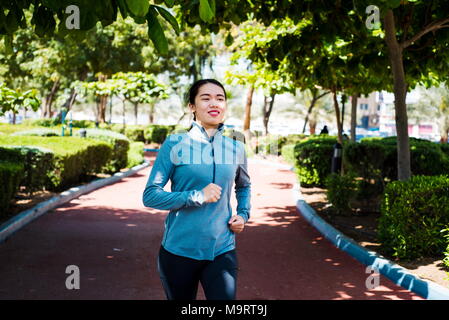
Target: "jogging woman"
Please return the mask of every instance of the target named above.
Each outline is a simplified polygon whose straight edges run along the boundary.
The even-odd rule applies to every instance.
[[[202,79],[193,84],[189,92],[189,109],[194,115],[194,119],[188,132],[169,135],[161,146],[143,193],[143,202],[145,206],[162,210],[169,210],[157,262],[159,274],[168,300],[196,300],[198,286],[201,282],[207,300],[234,300],[236,296],[236,286],[238,266],[236,247],[235,234],[242,232],[250,216],[250,181],[244,144],[238,140],[223,136],[223,122],[227,107],[225,90],[221,83],[213,79]],[[231,211],[230,198],[234,182],[237,202],[236,215]],[[164,185],[171,180],[171,192],[163,191]]]

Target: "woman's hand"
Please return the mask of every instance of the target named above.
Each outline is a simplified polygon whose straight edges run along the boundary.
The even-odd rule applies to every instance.
[[[221,191],[222,189],[220,186],[213,183],[211,183],[202,189],[204,196],[204,202],[208,203],[212,202],[216,202],[220,199],[221,195]]]
[[[228,222],[229,226],[230,225],[231,232],[232,231],[235,233],[239,233],[243,231],[245,223],[243,217],[242,217],[239,215],[233,215],[229,221]]]

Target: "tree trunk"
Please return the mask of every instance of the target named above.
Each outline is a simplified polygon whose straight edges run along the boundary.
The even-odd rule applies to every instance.
[[[315,92],[317,91],[313,91],[313,97],[309,107],[308,110],[304,123],[303,129],[302,132],[304,135],[306,128],[306,126],[309,120],[310,115],[315,105],[317,100],[315,96]]]
[[[449,131],[448,125],[449,121],[448,116],[444,116],[439,120],[440,136],[440,143],[448,143],[448,139]]]
[[[266,96],[264,97],[263,114],[263,122],[265,131],[265,135],[269,134],[268,133],[268,126],[269,120],[274,103],[275,94],[273,94],[270,97]],[[272,98],[271,99],[271,100],[268,99]]]
[[[334,107],[336,116],[337,128],[338,135],[337,137],[338,143],[342,144],[343,143],[342,130],[342,126],[340,114],[340,109],[338,103],[337,97],[337,93],[335,89],[332,91],[333,97]]]
[[[69,97],[63,105],[67,110],[67,112],[71,110],[76,99],[77,93],[75,89],[72,89]]]
[[[123,108],[122,113],[123,124],[123,128],[127,127],[126,126],[126,102],[125,104],[126,100],[124,98],[122,101]]]
[[[108,97],[108,95],[101,95],[97,104],[97,118],[98,122],[102,123],[106,123],[106,112]],[[105,81],[107,78],[107,76],[102,74],[101,73],[98,77],[98,81]]]
[[[153,124],[154,122],[154,104],[150,104],[149,118],[150,124]]]
[[[55,98],[56,93],[59,89],[60,85],[60,79],[58,78],[53,84],[52,88],[50,92],[45,99],[45,103],[43,112],[42,116],[45,118],[51,118],[51,115],[52,105],[54,101],[54,96]]]
[[[396,30],[394,20],[394,16],[391,9],[387,11],[384,22],[385,26],[385,38],[388,50],[393,75],[394,83],[395,109],[395,115],[397,136],[398,180],[408,180],[411,176],[410,147],[408,129],[408,119],[406,105],[407,84],[405,77],[405,72],[403,64],[403,51],[398,42],[396,36]]]
[[[318,96],[319,90],[315,88],[310,90],[312,93],[312,100],[310,105],[305,119],[303,128],[302,132],[304,135],[306,128],[306,127],[310,117],[310,115],[317,101],[329,93],[329,91],[325,92]],[[315,133],[316,123],[312,126],[314,127],[314,131],[313,135]]]
[[[138,103],[134,103],[134,111],[135,121],[135,125],[138,125]]]
[[[109,124],[113,123],[112,122],[112,111],[113,97],[111,96],[109,100]]]
[[[351,96],[351,130],[350,128],[351,141],[356,142],[356,136],[357,116],[357,104],[358,96],[359,95],[355,94]]]
[[[316,132],[316,127],[317,123],[315,119],[310,119],[309,122],[309,129],[310,135],[314,135]]]
[[[179,124],[182,120],[188,113],[189,112],[184,111],[182,116],[178,119],[177,123],[179,126]]]
[[[342,117],[341,121],[342,129],[342,134],[344,130],[344,125],[345,109],[345,105],[347,101],[347,97],[344,93],[341,98],[342,110],[341,117]]]
[[[106,112],[108,97],[107,95],[104,95],[100,97],[100,103],[99,118],[99,122],[104,123],[106,123]]]
[[[252,102],[254,91],[254,86],[251,86],[248,91],[247,94],[245,108],[245,112],[244,119],[243,128],[245,139],[247,143],[250,143],[251,139],[250,125],[251,117],[251,112]]]

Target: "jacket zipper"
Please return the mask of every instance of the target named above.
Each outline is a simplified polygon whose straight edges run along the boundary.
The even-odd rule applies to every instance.
[[[215,183],[215,173],[216,169],[214,153],[213,140],[214,142],[214,136],[212,136],[212,138],[210,140],[212,150],[213,166],[213,176],[212,183]]]

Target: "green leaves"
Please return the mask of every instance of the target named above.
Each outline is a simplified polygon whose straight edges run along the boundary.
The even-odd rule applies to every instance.
[[[41,102],[39,98],[37,98],[37,90],[28,90],[24,92],[20,90],[14,90],[0,84],[0,115],[3,115],[6,111],[11,111],[16,114],[19,110],[19,108],[31,109],[35,111],[39,108]]]
[[[31,22],[35,27],[35,31],[38,36],[43,36],[47,34],[50,34],[54,32],[56,26],[56,22],[54,18],[53,11],[44,6],[39,6],[34,12]]]
[[[164,0],[164,1],[167,5],[167,6],[171,8],[171,6],[172,8],[175,2],[174,0]]]
[[[234,41],[234,39],[231,34],[230,32],[229,32],[226,37],[225,40],[225,45],[228,47],[232,45]]]
[[[123,100],[127,100],[133,103],[150,103],[153,98],[162,98],[160,99],[168,98],[167,91],[168,90],[167,86],[162,83],[158,82],[154,75],[141,72],[132,72],[124,73],[120,72],[113,75],[112,78],[104,81],[86,82],[80,82],[79,86],[85,89],[86,93],[92,93],[96,95],[114,95],[119,97]]]
[[[126,3],[128,8],[130,12],[136,16],[141,17],[145,17],[150,7],[150,4],[148,0],[126,0]]]
[[[175,17],[173,17],[169,11],[162,7],[154,5],[153,7],[155,7],[159,13],[166,21],[170,23],[170,24],[174,29],[177,35],[178,34],[179,36],[180,30],[179,25]]]
[[[210,23],[211,22],[215,16],[215,3],[213,0],[209,2],[209,0],[200,0],[199,9],[199,15],[202,21]]]
[[[164,34],[162,27],[159,22],[157,17],[158,13],[155,8],[151,6],[146,17],[148,22],[148,34],[156,48],[159,53],[164,55],[168,53],[168,42]]]

